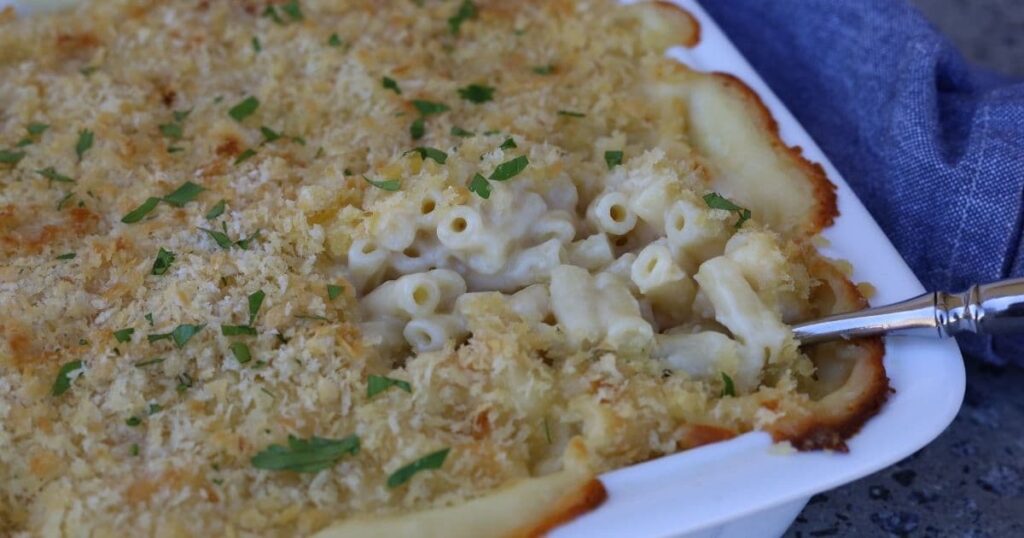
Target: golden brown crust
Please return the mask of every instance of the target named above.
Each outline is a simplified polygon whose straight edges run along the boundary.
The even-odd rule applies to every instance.
[[[847,452],[845,441],[859,430],[865,422],[879,411],[891,391],[883,363],[884,345],[879,337],[849,341],[825,343],[808,347],[806,351],[818,368],[817,381],[821,387],[809,387],[811,393],[825,393],[818,399],[810,402],[805,413],[788,415],[768,429],[776,441],[788,441],[799,450],[827,449]],[[832,264],[809,249],[805,254],[811,275],[821,281],[813,299],[817,308],[816,315],[826,315],[858,310],[867,306],[867,302],[853,283]],[[838,376],[830,374],[839,371]]]
[[[654,3],[658,8],[670,11],[683,17],[688,21],[688,27],[687,31],[683,33],[679,44],[688,48],[693,48],[700,42],[701,34],[701,27],[698,20],[690,12],[678,5],[667,1],[656,0]]]
[[[683,8],[669,2],[656,0],[636,3],[630,5],[631,12],[638,17],[642,24],[641,37],[644,44],[659,53],[673,46],[683,46],[689,48],[696,46],[700,42],[701,30],[699,22],[693,15]]]
[[[802,230],[807,238],[830,226],[838,214],[836,194],[836,186],[828,180],[826,173],[820,164],[809,161],[804,157],[801,146],[789,146],[782,140],[778,124],[758,94],[744,82],[732,74],[720,72],[713,72],[708,75],[716,78],[724,88],[742,98],[747,104],[751,120],[757,123],[766,135],[777,155],[788,161],[802,172],[804,177],[812,188],[816,204]]]
[[[558,501],[556,506],[546,517],[510,534],[508,538],[529,538],[542,536],[556,527],[572,520],[598,507],[607,499],[607,492],[600,480],[595,478],[585,483],[580,488],[564,496]]]

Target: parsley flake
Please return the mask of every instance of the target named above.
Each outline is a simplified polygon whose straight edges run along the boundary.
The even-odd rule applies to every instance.
[[[450,107],[443,103],[435,102],[424,100],[413,100],[411,102],[418,112],[422,115],[427,116],[444,112],[450,110]]]
[[[41,135],[44,132],[50,127],[50,125],[36,122],[32,122],[27,125],[26,129],[29,134],[34,137]]]
[[[518,147],[513,138],[509,137],[498,147],[501,149],[510,149]]]
[[[248,298],[249,323],[252,324],[256,317],[265,297],[265,293],[261,290],[257,290],[257,291],[249,295]]]
[[[540,75],[549,75],[553,74],[555,70],[555,66],[552,64],[541,66],[536,66],[531,69],[533,73]]]
[[[394,192],[400,190],[400,181],[397,179],[391,179],[379,181],[374,181],[363,175],[363,179],[370,184],[385,191]]]
[[[256,329],[247,325],[221,325],[222,335],[227,336],[255,336],[258,334]]]
[[[218,217],[224,213],[226,205],[226,201],[222,199],[216,204],[206,213],[205,218],[208,220],[212,220]]]
[[[422,159],[431,159],[440,164],[445,164],[448,155],[444,152],[435,148],[421,146],[405,152],[405,156],[411,153],[418,153]]]
[[[68,253],[62,254],[57,256],[56,259],[59,260],[68,260],[73,259],[77,256],[75,252],[70,252]]]
[[[264,143],[270,143],[275,141],[281,138],[282,136],[281,134],[266,126],[261,126],[260,130],[264,138]]]
[[[586,116],[584,113],[577,112],[565,110],[561,110],[557,111],[557,115],[577,118],[582,118]]]
[[[253,49],[257,53],[261,52],[262,48],[260,40],[256,37],[254,36],[251,41]]]
[[[326,286],[329,299],[332,300],[336,299],[343,291],[345,289],[341,286],[329,284]]]
[[[470,137],[475,136],[475,133],[466,130],[456,126],[452,126],[450,133],[452,136],[463,137]]]
[[[83,368],[83,364],[81,360],[76,360],[63,364],[59,370],[54,383],[51,389],[51,396],[60,396],[69,390],[71,385],[72,380],[69,376]]]
[[[176,207],[182,207],[197,197],[205,189],[201,186],[190,181],[186,181],[174,191],[161,199],[163,201]]]
[[[381,78],[382,88],[387,89],[394,91],[396,94],[401,95],[401,90],[397,83],[394,79],[385,76]]]
[[[466,21],[475,18],[478,14],[477,9],[471,0],[464,0],[454,15],[447,20],[450,32],[453,34],[459,34],[462,24]]]
[[[256,155],[256,151],[251,148],[249,148],[240,153],[239,156],[235,159],[234,164],[237,165],[247,160],[253,156]]]
[[[150,343],[166,339],[170,339],[175,343],[178,348],[182,348],[191,338],[205,327],[205,324],[197,325],[185,324],[181,324],[169,333],[152,334],[147,335],[147,339]]]
[[[230,249],[233,243],[229,237],[224,233],[219,231],[203,228],[198,228],[208,234],[221,248],[226,250]]]
[[[254,113],[260,104],[259,100],[252,96],[248,96],[230,109],[228,113],[232,118],[239,122],[243,121],[247,117]]]
[[[175,260],[175,254],[161,247],[159,250],[152,267],[151,274],[159,276],[165,274],[174,260]]]
[[[114,336],[117,342],[124,343],[130,342],[131,338],[135,331],[135,328],[125,328],[113,332],[113,336]]]
[[[372,374],[368,376],[367,385],[367,397],[372,398],[376,395],[387,390],[392,387],[396,387],[408,393],[412,392],[411,385],[406,381]]]
[[[490,180],[499,181],[505,181],[521,173],[529,163],[527,156],[520,156],[502,163],[497,166],[489,178]]]
[[[491,186],[485,177],[478,173],[476,173],[473,177],[468,187],[470,191],[475,193],[484,199],[488,199],[491,193]]]
[[[400,468],[388,477],[387,484],[388,488],[394,488],[402,485],[409,481],[419,471],[441,469],[450,451],[449,447],[424,456],[407,465]]]
[[[142,422],[141,418],[140,418],[136,416],[132,416],[127,419],[126,418],[125,424],[130,427],[134,427],[139,426]]]
[[[280,17],[273,5],[268,5],[261,14],[262,17],[269,18],[274,22],[283,26],[284,22]]]
[[[605,161],[609,169],[611,169],[618,165],[621,165],[623,158],[623,151],[605,151],[604,156]]]
[[[26,153],[22,151],[0,150],[0,163],[7,164],[15,165],[19,162],[25,157]]]
[[[78,139],[75,148],[79,163],[81,161],[84,154],[93,146],[94,138],[94,133],[88,129],[79,130]]]
[[[249,348],[245,343],[239,342],[235,342],[230,344],[229,348],[236,360],[241,364],[248,363],[251,359],[251,353]]]
[[[127,214],[120,220],[123,223],[129,224],[138,222],[155,208],[159,203],[161,199],[154,197],[150,197],[138,207]]]
[[[724,386],[721,395],[723,397],[727,396],[734,397],[736,396],[733,379],[722,371],[721,375],[723,380]]]
[[[483,85],[476,84],[472,84],[457,90],[460,96],[465,100],[478,104],[484,103],[493,100],[493,95],[495,88]]]
[[[298,0],[291,0],[285,4],[281,6],[282,11],[286,13],[293,21],[300,21],[304,19],[304,17]]]
[[[157,126],[163,136],[171,140],[180,140],[183,136],[183,132],[181,124],[177,123],[165,123]]]
[[[342,46],[343,42],[342,41],[337,33],[333,33],[329,38],[327,42],[329,46],[337,48]]]
[[[736,212],[739,218],[734,227],[739,229],[745,221],[751,218],[751,211],[738,205],[715,192],[711,192],[703,196],[704,201],[709,208],[727,210]]]
[[[425,122],[423,116],[413,121],[410,127],[410,135],[413,140],[417,140],[423,137],[425,133]]]
[[[287,446],[273,444],[251,458],[251,464],[256,468],[268,470],[284,470],[298,472],[317,472],[330,468],[346,455],[354,455],[358,453],[360,446],[359,438],[355,435],[350,435],[341,439],[328,439],[314,436],[307,440],[297,438],[289,434]]]

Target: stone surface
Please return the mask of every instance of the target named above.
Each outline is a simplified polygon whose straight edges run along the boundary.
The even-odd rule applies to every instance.
[[[931,444],[895,465],[849,485],[814,496],[787,534],[786,538],[803,538],[831,536],[990,537],[1024,537],[1024,370],[1017,368],[999,369],[967,361],[967,389],[963,406],[953,424]]]

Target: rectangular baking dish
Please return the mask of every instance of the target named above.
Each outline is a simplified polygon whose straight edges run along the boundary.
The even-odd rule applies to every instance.
[[[600,508],[554,531],[555,538],[610,536],[665,537],[744,537],[781,535],[799,513],[811,495],[848,483],[908,456],[938,436],[955,417],[963,397],[965,377],[961,356],[954,342],[890,338],[886,343],[885,366],[894,391],[883,410],[849,441],[849,454],[822,452],[795,453],[774,447],[768,434],[757,432],[601,475],[610,497]],[[823,251],[827,256],[849,260],[854,266],[853,281],[872,283],[878,292],[870,301],[880,305],[922,293],[923,288],[858,199],[818,147],[695,0],[674,1],[694,15],[701,25],[701,42],[693,49],[670,49],[669,56],[702,71],[722,71],[739,77],[759,95],[778,123],[785,143],[802,147],[807,158],[822,165],[837,189],[840,217],[824,234],[831,244]],[[0,0],[0,8],[12,4],[24,13],[69,3],[65,0],[20,1]]]

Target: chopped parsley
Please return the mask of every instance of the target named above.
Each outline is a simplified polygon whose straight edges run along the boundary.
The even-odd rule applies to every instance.
[[[235,159],[234,164],[237,165],[243,162],[256,155],[256,151],[251,148],[248,148],[239,154],[237,158]]]
[[[477,14],[478,14],[477,9],[471,0],[464,0],[454,15],[448,18],[447,22],[451,33],[454,34],[459,34],[462,25],[465,21],[476,18]]]
[[[281,6],[282,11],[286,13],[293,21],[300,21],[304,19],[304,17],[298,0],[291,0]]]
[[[724,386],[721,395],[723,397],[727,396],[734,397],[736,396],[733,379],[728,375],[722,371],[721,375],[723,380]]]
[[[60,396],[69,390],[71,385],[72,380],[69,376],[83,368],[83,364],[81,360],[76,360],[63,364],[59,370],[54,383],[51,389],[52,396]]]
[[[249,323],[252,324],[256,317],[265,297],[265,293],[261,290],[257,290],[257,291],[249,295],[248,298]]]
[[[158,364],[164,362],[164,358],[154,358],[135,363],[133,367],[139,368],[143,368],[151,365]]]
[[[281,25],[285,24],[283,20],[280,17],[273,5],[268,5],[264,10],[261,15],[262,17],[269,18],[274,22]]]
[[[98,66],[86,66],[79,69],[80,73],[87,77],[92,74],[96,71],[98,70]]]
[[[192,110],[191,109],[187,110],[175,111],[172,114],[174,122],[180,123],[184,121],[188,117]]]
[[[251,41],[253,49],[257,53],[261,52],[262,48],[260,40],[256,37],[254,36]]]
[[[735,225],[735,228],[740,228],[744,222],[751,218],[751,211],[738,205],[726,198],[714,192],[710,192],[702,197],[709,208],[727,210],[736,212],[739,218]]]
[[[64,206],[74,195],[74,191],[68,191],[59,201],[57,207],[58,211],[62,210]]]
[[[201,186],[190,181],[186,181],[174,191],[161,199],[163,201],[176,207],[182,207],[189,202],[194,200],[205,189]]]
[[[218,217],[224,213],[226,205],[226,201],[222,199],[216,204],[206,213],[205,218],[208,220],[212,220]]]
[[[475,136],[475,133],[466,130],[456,126],[453,126],[451,129],[450,134],[454,136],[461,137],[470,137]]]
[[[420,146],[406,152],[405,154],[416,153],[420,155],[421,159],[425,159],[429,158],[440,164],[445,164],[447,158],[447,154],[439,149]]]
[[[174,260],[175,260],[175,254],[161,247],[159,250],[152,267],[151,274],[159,276],[165,274]]]
[[[180,393],[184,392],[188,389],[192,387],[194,383],[192,377],[187,373],[182,373],[177,376],[178,384],[176,387],[176,391]]]
[[[232,240],[225,233],[218,231],[200,227],[199,229],[203,231],[211,237],[216,243],[220,247],[225,250],[230,249],[233,244]]]
[[[342,286],[328,284],[326,287],[329,299],[333,300],[340,296],[344,289]]]
[[[158,128],[163,136],[171,140],[180,140],[183,136],[183,132],[182,125],[178,123],[165,123],[159,125]]]
[[[394,192],[400,190],[400,180],[396,179],[391,179],[379,181],[374,181],[363,175],[363,179],[370,184],[385,191]]]
[[[228,347],[237,361],[241,364],[248,363],[251,359],[251,353],[249,348],[245,343],[239,342],[234,342]]]
[[[150,197],[138,207],[127,214],[120,221],[127,224],[139,222],[146,215],[156,208],[160,201],[160,198]]]
[[[260,230],[258,230],[247,238],[241,238],[235,242],[235,246],[236,245],[243,250],[248,250],[250,243],[259,237]]]
[[[425,133],[425,121],[423,117],[420,117],[413,121],[410,127],[410,135],[413,140],[417,140],[423,137]]]
[[[520,156],[510,160],[499,164],[492,173],[488,179],[498,181],[505,181],[521,173],[529,163],[527,156]]]
[[[435,102],[424,100],[413,100],[411,102],[418,112],[422,115],[427,116],[444,112],[450,110],[450,107],[443,103]]]
[[[264,143],[270,143],[275,141],[281,138],[282,136],[281,134],[266,126],[261,126],[260,130],[264,138]]]
[[[251,458],[251,464],[256,468],[268,470],[284,470],[296,472],[317,472],[330,468],[346,455],[354,455],[358,453],[360,446],[359,438],[354,434],[340,439],[328,439],[314,436],[307,440],[297,438],[289,434],[287,446],[273,444]]]
[[[509,137],[498,147],[501,149],[512,149],[518,147],[513,138]]]
[[[623,158],[623,151],[605,151],[604,156],[605,161],[609,169],[611,169],[618,165],[621,165]]]
[[[171,333],[151,334],[146,336],[150,343],[166,339],[171,339],[178,348],[183,348],[191,338],[205,327],[205,324],[198,325],[186,324],[180,324]]]
[[[130,449],[132,457],[133,456],[138,456],[140,452],[140,448],[138,444],[137,443],[133,443]]]
[[[248,96],[230,109],[228,113],[234,120],[240,122],[255,112],[260,104],[259,100],[252,96]]]
[[[150,415],[150,416],[158,412],[162,411],[163,407],[156,403],[151,403],[148,405],[147,414]]]
[[[411,385],[406,381],[372,374],[368,376],[367,389],[367,397],[372,398],[376,395],[387,390],[392,387],[396,387],[408,393],[412,392]]]
[[[552,64],[541,66],[536,66],[531,69],[533,73],[540,75],[549,75],[553,74],[555,70],[555,66]]]
[[[382,88],[387,89],[394,91],[396,94],[401,95],[401,90],[395,80],[386,76],[381,78]]]
[[[222,335],[227,336],[254,336],[258,334],[256,329],[248,325],[221,325]]]
[[[26,153],[22,151],[0,150],[0,163],[6,164],[15,165],[19,162],[25,157]]]
[[[40,135],[48,129],[51,125],[36,122],[32,122],[27,125],[26,129],[29,134],[34,137]]]
[[[409,481],[415,474],[421,471],[438,469],[442,467],[450,451],[449,447],[426,455],[418,459],[407,465],[400,468],[388,477],[387,484],[388,488],[394,488],[402,485]]]
[[[476,173],[473,177],[468,187],[470,191],[475,193],[484,199],[488,199],[491,193],[491,186],[485,177],[478,173]]]
[[[457,90],[460,96],[465,100],[478,104],[488,102],[493,100],[493,95],[495,88],[483,85],[476,84],[472,84]]]
[[[77,256],[75,252],[70,252],[68,253],[62,254],[57,256],[56,259],[59,260],[68,260],[73,259]]]
[[[565,110],[561,110],[557,111],[557,115],[577,118],[582,118],[586,116],[584,113],[577,112]]]
[[[342,46],[343,42],[342,41],[337,33],[333,33],[329,38],[327,42],[329,46],[337,48]]]
[[[132,328],[125,328],[113,332],[113,335],[118,342],[123,343],[131,342],[131,338],[136,329]]]
[[[138,426],[142,423],[142,419],[136,416],[132,416],[125,420],[125,424],[130,427],[134,427]]]
[[[154,325],[154,322],[152,313],[146,313],[144,317],[148,322],[151,327]]]
[[[84,154],[93,146],[94,138],[94,133],[88,129],[81,129],[78,134],[78,139],[75,148],[79,163],[81,161]]]

